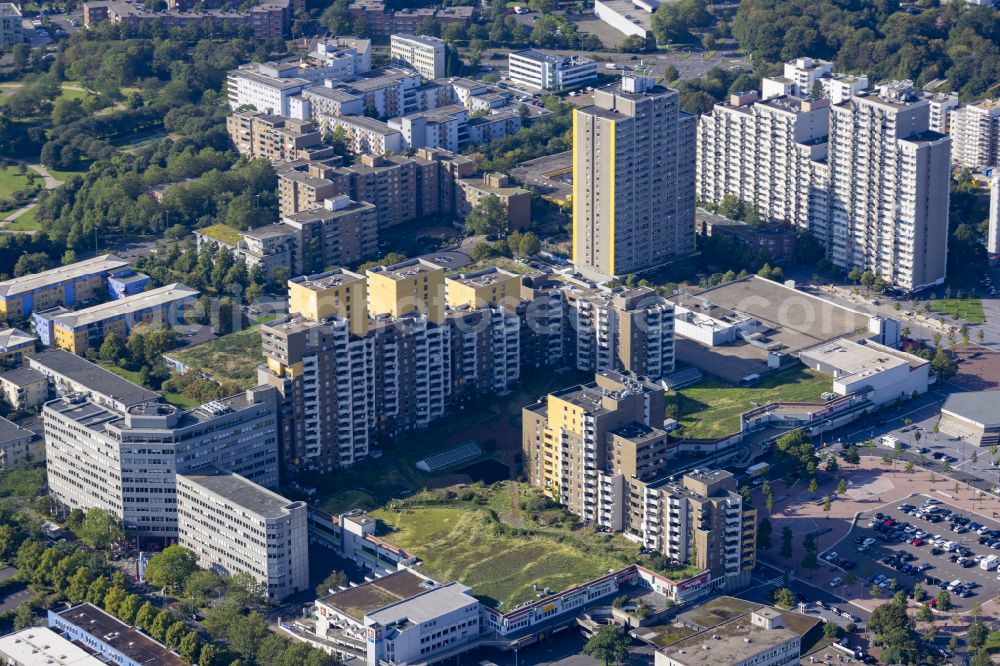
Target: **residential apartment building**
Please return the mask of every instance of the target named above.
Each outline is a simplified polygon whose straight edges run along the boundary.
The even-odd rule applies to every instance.
[[[21,11],[17,5],[12,3],[0,3],[0,44],[4,47],[11,47],[24,42]]]
[[[675,360],[674,337],[674,307],[670,302],[647,287],[606,289],[583,285],[570,285],[561,290],[566,306],[568,349],[571,364],[579,369],[596,371],[613,370],[659,379],[673,371]]]
[[[678,92],[656,85],[652,78],[638,74],[625,74],[620,83],[594,91],[594,105],[574,110],[573,151],[573,263],[585,275],[604,278],[642,272],[694,251],[694,166],[695,152],[694,119],[678,109]]]
[[[324,116],[321,121],[323,129],[332,133],[342,130],[348,151],[356,155],[372,154],[381,155],[400,152],[405,148],[400,131],[381,121],[364,116]]]
[[[358,202],[345,195],[339,195],[324,201],[322,207],[306,210],[283,218],[283,224],[295,232],[295,240],[291,266],[296,274],[316,272],[335,265],[355,263],[378,256],[378,220],[376,207],[364,201]]]
[[[334,148],[323,143],[321,133],[308,121],[269,115],[254,111],[246,111],[232,113],[226,120],[227,131],[232,142],[241,155],[251,158],[263,158],[275,161],[289,161],[301,159],[321,159],[335,156]]]
[[[40,405],[49,398],[49,383],[45,375],[30,367],[22,367],[0,373],[0,393],[6,403],[16,410],[26,410]]]
[[[315,85],[314,81],[298,75],[304,73],[296,63],[252,63],[227,73],[227,92],[230,109],[237,111],[248,108],[271,115],[282,116],[290,116],[290,98]]]
[[[315,50],[309,55],[320,60],[330,69],[329,78],[336,80],[346,80],[363,74],[371,70],[371,40],[348,36],[334,36],[321,39],[316,43]]]
[[[0,469],[9,470],[23,465],[37,463],[45,460],[45,444],[42,438],[32,431],[22,427],[4,418],[0,418]]]
[[[348,7],[352,19],[363,19],[374,37],[388,37],[396,33],[415,33],[421,20],[429,18],[442,25],[452,23],[466,27],[472,23],[474,8],[469,6],[432,6],[412,8],[404,7],[397,9],[388,9],[384,0],[353,0]]]
[[[432,80],[444,77],[446,73],[446,44],[443,40],[431,36],[408,34],[392,34],[390,41],[390,58],[393,65],[410,67],[426,79]]]
[[[178,544],[197,554],[199,566],[224,576],[247,572],[266,590],[268,599],[281,600],[293,594],[309,590],[309,538],[307,526],[307,506],[305,502],[289,500],[236,474],[208,465],[176,476]]]
[[[176,475],[211,463],[269,488],[278,486],[278,425],[277,394],[272,388],[260,386],[226,399],[209,402],[195,409],[184,410],[157,400],[133,402],[118,410],[108,403],[120,401],[117,395],[98,400],[79,393],[68,393],[44,406],[42,415],[45,431],[48,482],[53,498],[69,509],[103,508],[115,515],[130,532],[144,538],[172,539],[178,537]],[[135,386],[131,395],[141,396],[145,390]],[[93,384],[93,378],[81,377],[78,381]]]
[[[160,394],[137,385],[102,367],[88,361],[82,357],[62,349],[49,349],[29,357],[27,361],[28,367],[38,372],[47,379],[55,395],[62,396],[69,394],[82,395],[95,404],[123,413],[130,405],[158,401]]]
[[[260,4],[242,10],[230,11],[225,8],[214,8],[201,11],[175,9],[179,3],[165,11],[147,11],[143,6],[124,0],[103,0],[99,2],[86,2],[83,6],[84,26],[90,27],[106,21],[127,26],[158,26],[166,30],[194,26],[207,32],[220,29],[228,30],[248,28],[257,39],[279,39],[283,37],[294,12],[303,7],[297,0],[266,0]]]
[[[299,160],[279,165],[276,169],[278,180],[279,214],[284,217],[303,211],[314,209],[322,206],[324,200],[343,194],[349,194],[349,181],[336,175],[336,167],[341,164],[340,158],[316,161]]]
[[[365,114],[379,118],[390,118],[433,108],[438,104],[439,97],[433,94],[427,95],[420,94],[421,90],[438,88],[433,84],[424,84],[420,75],[412,70],[393,67],[386,67],[369,71],[348,81],[325,80],[322,85],[310,86],[308,90],[295,96],[291,101],[292,117],[304,119],[312,118],[322,129],[326,130],[326,122],[323,118],[331,112],[335,115]]]
[[[731,195],[755,209],[762,219],[779,222],[803,229],[825,226],[828,189],[822,165],[827,156],[830,107],[830,100],[780,96],[760,100],[755,92],[732,94],[726,103],[716,104],[711,112],[700,117],[697,124],[696,195],[699,201],[717,203]]]
[[[402,144],[405,149],[432,148],[442,148],[455,153],[469,141],[468,133],[469,111],[462,105],[450,105],[391,119],[388,123],[390,127],[399,131],[402,136]]]
[[[255,228],[244,232],[223,224],[218,224],[193,231],[198,249],[209,246],[231,252],[237,261],[241,260],[250,268],[261,267],[266,275],[272,275],[275,269],[284,268],[292,272],[298,255],[298,236],[295,229],[283,223],[278,223]]]
[[[581,56],[561,56],[551,55],[535,49],[528,49],[520,51],[511,51],[508,56],[508,71],[511,81],[530,87],[543,90],[556,90],[579,86],[597,78],[597,65],[595,61]]]
[[[866,75],[850,75],[832,72],[833,62],[805,57],[790,61],[784,64],[783,76],[762,79],[762,95],[764,99],[782,96],[822,99],[827,99],[835,105],[870,87],[868,79]],[[818,91],[820,95],[813,95]]]
[[[610,371],[595,372],[595,382],[554,392],[539,402],[522,409],[524,469],[531,483],[541,489],[544,494],[584,520],[597,524],[600,519],[600,474],[610,466],[611,457],[609,447],[612,431],[628,424],[637,423],[662,433],[664,423],[665,399],[663,390],[654,384],[637,377]],[[666,452],[661,452],[660,458],[666,459]]]
[[[377,229],[382,229],[404,223],[436,211],[424,208],[417,195],[418,189],[417,179],[424,174],[418,167],[420,160],[399,155],[384,157],[380,155],[364,155],[351,166],[338,169],[331,176],[345,179],[351,196],[354,200],[368,202],[376,208]]]
[[[511,185],[508,175],[496,173],[488,173],[478,177],[458,178],[454,212],[460,217],[465,217],[488,196],[495,196],[506,207],[509,229],[514,230],[525,229],[531,225],[531,193],[527,189]]]
[[[8,367],[16,367],[21,365],[25,357],[32,354],[36,351],[38,340],[36,336],[16,328],[0,329],[0,362]]]
[[[953,143],[953,160],[961,166],[974,169],[982,169],[1000,166],[1000,99],[996,100],[984,100],[968,105],[963,106],[951,112],[951,135]]]
[[[929,130],[930,104],[905,87],[886,87],[877,94],[859,95],[831,107],[829,160],[830,176],[830,225],[827,235],[821,238],[833,263],[844,268],[869,270],[886,281],[907,290],[915,290],[942,283],[946,273],[951,157],[951,138]]]
[[[54,346],[79,354],[98,348],[107,337],[115,335],[124,341],[135,327],[140,325],[151,328],[171,327],[184,322],[184,311],[198,299],[199,291],[181,284],[176,283],[77,311],[66,311],[63,307],[37,312],[33,315],[41,343],[47,346]]]
[[[10,322],[26,319],[33,311],[59,306],[71,307],[104,296],[107,288],[106,280],[110,274],[129,266],[129,262],[114,255],[108,254],[30,275],[23,276],[0,282],[0,317]]]

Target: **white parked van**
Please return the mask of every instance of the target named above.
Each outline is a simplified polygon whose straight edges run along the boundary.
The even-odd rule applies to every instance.
[[[980,562],[980,568],[983,570],[990,571],[996,569],[1000,561],[1000,556],[994,555],[990,555],[983,558]]]

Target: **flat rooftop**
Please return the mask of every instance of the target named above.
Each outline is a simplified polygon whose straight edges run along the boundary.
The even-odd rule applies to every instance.
[[[365,277],[342,268],[338,268],[327,272],[304,276],[290,280],[297,285],[304,288],[316,291],[324,290],[343,285],[366,281]]]
[[[319,221],[332,220],[336,218],[341,217],[360,211],[371,210],[375,210],[375,206],[365,201],[352,201],[349,204],[341,208],[331,210],[325,207],[319,207],[303,211],[283,217],[287,224],[294,225],[301,225]]]
[[[480,272],[465,274],[461,274],[449,277],[448,280],[468,287],[477,288],[492,286],[513,279],[519,279],[519,276],[503,269],[497,268],[491,268]]]
[[[941,410],[943,414],[947,413],[962,419],[973,422],[989,429],[1000,428],[1000,392],[996,391],[953,392],[946,400]]]
[[[360,623],[364,621],[365,616],[392,604],[405,600],[432,589],[434,582],[420,576],[407,569],[400,571],[368,583],[337,592],[322,598],[321,602],[338,610]]]
[[[478,603],[468,587],[461,584],[453,582],[423,592],[416,596],[398,602],[380,610],[368,613],[369,619],[384,625],[398,622],[405,619],[413,623],[418,624],[435,619],[447,613],[461,609],[473,603]]]
[[[4,418],[0,417],[0,444],[13,441],[21,440],[25,438],[32,438],[35,434],[30,430],[26,429]]]
[[[58,375],[84,387],[94,393],[109,397],[125,405],[156,401],[160,401],[160,394],[133,383],[70,352],[60,349],[52,349],[27,357],[28,365],[46,375]]]
[[[648,31],[651,29],[651,18],[652,14],[637,6],[630,0],[601,0],[601,4],[606,8],[611,10],[638,26]],[[660,4],[654,0],[651,4],[654,6]]]
[[[40,372],[30,367],[25,366],[1,373],[0,374],[0,379],[20,387],[39,381],[46,381],[46,377]]]
[[[286,225],[280,223],[276,223],[252,229],[243,234],[247,238],[261,239],[276,238],[295,235],[295,231]]]
[[[195,469],[182,475],[188,481],[250,512],[267,519],[276,519],[287,515],[290,509],[302,506],[301,502],[292,501],[256,484],[237,474],[225,471],[210,465]]]
[[[363,116],[355,116],[341,116],[331,117],[331,121],[333,121],[384,135],[390,135],[398,132],[398,130],[394,129],[387,124],[376,119]]]
[[[394,280],[405,280],[421,274],[427,274],[442,271],[441,267],[428,261],[421,259],[413,259],[411,260],[388,266],[377,266],[367,271],[369,275],[375,274],[382,275]]]
[[[88,276],[112,271],[129,266],[129,262],[112,254],[107,254],[45,271],[0,282],[0,298],[9,298],[61,283],[79,279]]]
[[[686,666],[716,666],[739,663],[756,655],[760,655],[791,641],[800,640],[800,635],[784,627],[769,629],[752,624],[748,614],[684,639],[660,650],[671,659]]]
[[[55,325],[73,329],[105,321],[112,318],[125,316],[183,300],[196,298],[201,292],[183,284],[176,283],[146,291],[121,299],[111,301],[78,311],[59,315],[53,318]]]
[[[0,637],[0,655],[13,659],[13,663],[23,666],[108,666],[105,662],[60,634],[46,627],[31,627]]]
[[[122,622],[90,603],[83,604],[59,613],[59,617],[97,638],[135,662],[147,666],[185,666],[186,662],[181,659],[168,648],[139,631]]]
[[[407,33],[401,33],[391,35],[392,40],[400,39],[422,45],[437,48],[444,48],[445,42],[441,39],[429,36],[418,35]]]
[[[861,343],[846,339],[836,339],[803,351],[801,356],[812,362],[819,362],[833,370],[835,379],[842,380],[848,379],[853,380],[872,375],[901,366],[919,367],[930,362],[880,345]]]

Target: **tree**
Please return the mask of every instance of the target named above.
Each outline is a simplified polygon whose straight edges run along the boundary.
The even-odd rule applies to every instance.
[[[183,585],[189,576],[197,570],[197,556],[190,550],[175,544],[169,546],[159,553],[151,557],[147,566],[145,576],[146,581],[157,587],[164,588],[176,585]]]
[[[178,652],[185,661],[192,664],[197,664],[200,650],[202,646],[202,642],[196,631],[190,629],[181,639],[178,646]]]
[[[136,616],[141,607],[142,600],[137,594],[129,594],[119,606],[117,615],[124,623],[132,625]]]
[[[529,257],[537,255],[541,250],[541,242],[537,235],[533,232],[530,231],[523,234],[521,237],[517,254],[522,257]]]
[[[763,550],[769,549],[772,547],[771,540],[771,536],[773,529],[770,522],[766,517],[759,522],[757,538],[758,547]]]
[[[824,638],[835,640],[839,638],[841,634],[841,628],[836,624],[832,622],[824,622],[823,631]]]
[[[916,615],[916,620],[923,622],[931,622],[934,620],[934,616],[933,612],[930,607],[928,603],[923,603],[918,609]]]
[[[341,587],[347,587],[349,583],[347,576],[343,571],[338,570],[334,570],[324,579],[322,583],[318,585],[315,591],[317,597],[322,597],[337,591]]]
[[[705,26],[712,20],[707,11],[707,2],[703,0],[679,0],[678,2],[660,5],[653,14],[651,21],[651,28],[657,42],[661,44],[688,41],[691,37],[691,29]]]
[[[257,580],[248,572],[240,572],[225,578],[226,590],[225,595],[227,600],[241,608],[251,605],[261,603],[266,599],[267,589],[265,585]]]
[[[158,612],[155,606],[150,601],[146,601],[139,609],[135,616],[134,623],[137,626],[148,632],[150,630]]]
[[[860,454],[857,446],[851,445],[844,450],[843,457],[846,462],[853,465],[860,464]]]
[[[803,568],[811,570],[817,570],[821,567],[815,552],[808,552],[803,558],[800,563]]]
[[[177,621],[169,610],[165,608],[161,609],[151,624],[149,632],[152,637],[159,641],[163,642],[165,638],[168,629]]]
[[[199,666],[222,666],[222,660],[224,653],[221,648],[211,643],[206,643],[200,648],[198,663]]]
[[[828,514],[831,510],[832,506],[832,502],[830,496],[825,496],[823,503],[823,511]]]
[[[224,579],[219,575],[210,571],[194,571],[187,579],[184,584],[184,590],[186,595],[199,605],[204,605],[215,592],[224,586]]]
[[[952,604],[948,590],[941,590],[938,595],[937,609],[941,611],[946,612],[952,608]]]
[[[969,624],[967,632],[967,641],[970,647],[974,650],[979,650],[985,643],[989,633],[989,629],[982,621],[978,619]]]
[[[113,615],[117,615],[119,607],[129,595],[122,587],[112,587],[105,596],[103,600],[103,608],[109,613]]]
[[[842,495],[846,493],[847,489],[847,484],[846,479],[841,478],[837,486],[836,490],[837,494]]]
[[[110,580],[105,576],[99,576],[90,583],[87,589],[86,600],[90,603],[97,605],[101,605],[110,588]]]
[[[99,351],[99,355],[101,359],[107,362],[114,363],[125,356],[125,348],[121,338],[118,334],[112,333],[105,338],[100,347]]]
[[[832,455],[828,455],[826,459],[825,467],[825,471],[830,474],[836,474],[839,468],[836,458]]]
[[[81,526],[77,531],[77,536],[87,545],[98,550],[105,550],[113,543],[123,538],[125,533],[118,519],[113,514],[103,509],[95,508],[88,510]]]
[[[942,347],[938,347],[931,362],[931,369],[940,377],[947,379],[953,377],[957,372],[958,367],[956,360],[947,354]]]
[[[792,608],[795,604],[795,595],[791,590],[785,587],[774,589],[772,596],[774,605],[786,609]]]
[[[815,448],[804,431],[796,430],[780,437],[775,444],[774,457],[774,467],[784,470],[787,477],[792,478],[808,476],[812,476],[818,466],[818,458],[815,452]]]
[[[507,229],[509,218],[507,204],[494,194],[490,194],[483,198],[467,215],[465,221],[466,229],[477,235],[498,236],[503,234]]]
[[[585,654],[601,661],[607,666],[612,663],[619,664],[628,660],[628,653],[630,640],[622,627],[615,625],[607,625],[601,627],[587,642],[582,649]]]
[[[188,626],[183,622],[177,619],[168,629],[165,634],[165,641],[167,645],[175,649],[179,647],[182,640],[188,631]]]
[[[14,276],[19,277],[47,270],[53,266],[53,262],[49,256],[43,252],[36,252],[22,255],[16,262],[14,266]]]
[[[778,554],[783,558],[787,559],[792,556],[792,534],[791,530],[788,526],[784,526],[781,531],[782,543]]]
[[[34,625],[35,615],[33,610],[28,602],[22,602],[16,609],[14,615],[14,629],[17,630],[28,628]]]

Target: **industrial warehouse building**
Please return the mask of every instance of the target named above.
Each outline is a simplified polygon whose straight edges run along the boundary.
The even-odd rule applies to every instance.
[[[942,408],[939,424],[940,431],[951,436],[959,437],[978,446],[990,446],[1000,443],[1000,392],[992,391],[954,393],[948,397]]]

